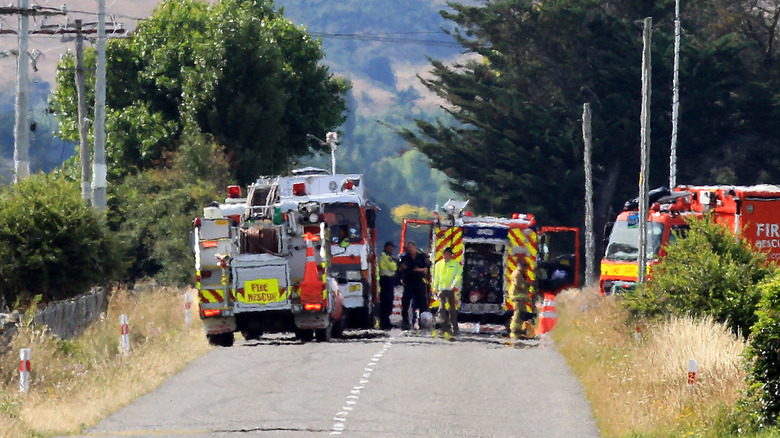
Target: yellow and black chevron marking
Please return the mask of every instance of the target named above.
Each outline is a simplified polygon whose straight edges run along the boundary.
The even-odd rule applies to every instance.
[[[223,291],[217,290],[204,289],[199,291],[199,297],[200,303],[220,303],[224,301],[224,296]]]
[[[530,229],[511,228],[508,233],[509,239],[509,245],[507,255],[505,274],[505,283],[507,287],[511,282],[511,274],[517,267],[518,261],[518,257],[525,257],[526,263],[528,267],[526,279],[530,285],[530,294],[532,295],[534,291],[533,283],[535,282],[535,268],[538,249],[537,234],[534,230]],[[527,254],[514,255],[513,248],[521,246],[525,248]],[[510,309],[506,305],[504,309]]]
[[[437,262],[443,258],[443,250],[450,246],[453,251],[453,258],[458,261],[462,262],[464,250],[463,237],[463,231],[461,227],[451,227],[444,229],[438,229],[436,233],[436,250],[434,263]]]

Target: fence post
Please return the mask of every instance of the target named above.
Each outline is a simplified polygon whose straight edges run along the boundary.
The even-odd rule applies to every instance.
[[[122,314],[120,317],[120,323],[121,331],[120,344],[125,355],[129,354],[130,348],[128,318],[126,314]]]
[[[191,325],[192,321],[191,310],[191,298],[189,293],[185,293],[185,321],[187,325]]]
[[[23,394],[27,394],[29,391],[29,379],[31,367],[30,359],[31,353],[31,348],[22,348],[20,351],[20,364],[19,368],[20,374],[20,390]]]

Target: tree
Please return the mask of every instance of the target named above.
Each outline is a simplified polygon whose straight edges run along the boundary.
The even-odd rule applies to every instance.
[[[161,283],[177,285],[192,283],[194,279],[192,251],[187,236],[192,230],[192,218],[202,215],[202,208],[218,198],[230,182],[227,157],[222,147],[215,144],[213,137],[188,129],[184,134],[177,152],[170,157],[171,168],[146,170],[123,178],[119,184],[110,186],[109,218],[111,226],[127,245],[127,258],[131,260],[126,280],[134,281],[145,277],[154,278]]]
[[[593,110],[595,209],[596,229],[601,229],[616,207],[636,194],[639,163],[639,137],[641,30],[634,22],[648,15],[654,18],[651,185],[666,185],[670,126],[673,1],[599,0],[501,0],[473,6],[451,3],[454,12],[441,14],[457,24],[453,36],[472,55],[467,61],[451,65],[431,59],[433,77],[422,82],[448,103],[445,107],[455,123],[416,121],[416,129],[400,130],[401,135],[430,158],[432,165],[451,177],[453,189],[467,197],[476,211],[504,214],[519,210],[536,214],[542,222],[574,224],[581,222],[583,198],[582,143],[580,117],[583,102],[591,102]],[[780,89],[780,78],[771,67],[759,62],[759,47],[729,21],[736,16],[719,1],[685,1],[681,115],[678,180],[690,183],[755,183],[778,178],[777,159],[766,151],[778,145],[779,124],[765,122],[777,111],[776,90]],[[758,152],[765,156],[765,162],[756,160]]]
[[[202,0],[166,0],[160,4],[151,18],[143,22],[129,38],[110,41],[107,48],[108,67],[107,76],[107,152],[114,177],[151,168],[170,166],[165,160],[166,152],[175,152],[185,127],[191,126],[205,134],[211,134],[231,155],[231,166],[241,183],[252,181],[260,174],[274,174],[285,170],[293,158],[320,147],[306,142],[306,134],[321,135],[343,123],[344,95],[348,88],[347,82],[330,74],[327,67],[319,64],[324,55],[318,42],[274,10],[271,0],[222,0],[212,6]],[[59,72],[53,106],[62,121],[61,134],[66,138],[75,139],[75,94],[71,58],[66,57]],[[94,63],[94,53],[86,61]]]

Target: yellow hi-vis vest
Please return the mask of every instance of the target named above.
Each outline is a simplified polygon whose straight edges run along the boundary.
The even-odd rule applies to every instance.
[[[380,276],[394,276],[396,272],[397,268],[397,264],[390,255],[389,256],[386,252],[382,252],[379,259],[379,266]]]
[[[462,268],[459,262],[454,259],[452,259],[448,262],[443,259],[435,263],[434,272],[434,290],[438,291],[445,290],[460,289],[462,280]]]

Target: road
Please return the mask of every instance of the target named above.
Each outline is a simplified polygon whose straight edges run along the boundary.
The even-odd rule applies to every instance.
[[[394,330],[388,333],[377,331],[347,332],[347,338],[330,343],[299,343],[291,336],[280,335],[259,341],[241,342],[230,348],[219,348],[194,361],[181,373],[169,379],[155,391],[142,397],[85,432],[84,437],[302,437],[315,436],[382,437],[599,437],[590,408],[577,381],[549,341],[531,341],[513,344],[499,337],[482,334],[462,334],[455,343],[431,337],[430,333],[403,332]]]

